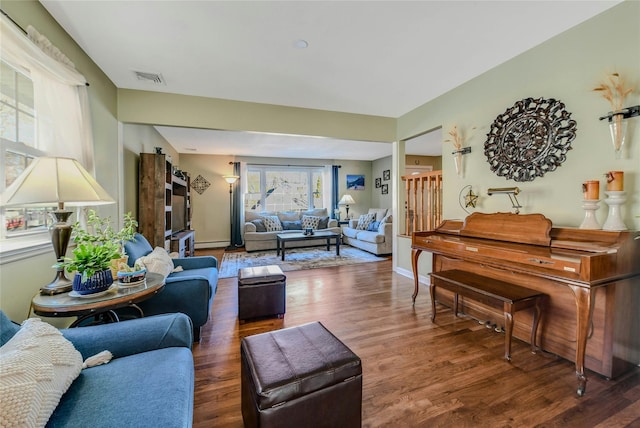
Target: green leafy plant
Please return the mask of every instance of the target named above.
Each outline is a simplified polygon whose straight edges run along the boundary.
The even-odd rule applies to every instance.
[[[111,219],[108,217],[103,218],[98,215],[95,210],[89,210],[87,213],[86,230],[82,228],[80,222],[76,222],[73,227],[73,237],[75,244],[89,244],[104,245],[108,243],[115,243],[119,248],[119,255],[113,258],[119,258],[124,253],[123,245],[124,241],[133,239],[137,229],[138,223],[132,216],[130,212],[124,216],[124,227],[118,231],[114,230],[111,224]]]
[[[73,226],[72,237],[77,246],[72,250],[74,257],[70,258],[66,257],[63,261],[54,265],[55,268],[63,267],[69,272],[77,272],[82,274],[82,283],[96,273],[105,270],[110,269],[112,260],[121,258],[124,254],[124,241],[133,239],[138,225],[137,221],[128,212],[124,217],[124,227],[117,231],[113,228],[109,217],[102,218],[93,210],[88,210],[87,214],[86,229],[78,221]]]
[[[74,258],[65,258],[63,262],[54,265],[54,267],[63,267],[70,272],[79,272],[82,276],[82,282],[84,282],[96,273],[110,268],[111,260],[120,256],[119,248],[119,244],[112,242],[106,242],[102,244],[90,243],[78,244],[73,251]]]

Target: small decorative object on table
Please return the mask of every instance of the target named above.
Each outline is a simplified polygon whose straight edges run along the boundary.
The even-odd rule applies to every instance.
[[[146,268],[142,268],[137,264],[133,267],[128,266],[126,263],[121,263],[118,268],[117,277],[118,285],[122,287],[127,286],[132,286],[141,284],[145,279],[147,271]]]
[[[314,235],[314,232],[312,228],[306,228],[304,231],[304,235],[309,236]]]

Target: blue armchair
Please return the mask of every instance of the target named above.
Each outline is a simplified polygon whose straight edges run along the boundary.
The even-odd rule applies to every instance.
[[[59,330],[81,355],[83,360],[106,349],[113,354],[113,359],[107,364],[84,369],[64,393],[45,427],[134,427],[191,427],[193,418],[194,384],[194,363],[191,351],[192,341],[192,325],[190,319],[183,314],[167,314],[110,324]],[[0,310],[0,347],[9,340],[21,329]]]
[[[166,285],[163,291],[151,298],[138,304],[146,315],[181,312],[189,316],[193,323],[193,331],[194,339],[197,343],[200,338],[200,329],[208,320],[211,306],[217,289],[218,275],[218,262],[216,258],[211,256],[198,256],[194,257],[173,259],[174,266],[181,266],[184,271],[171,273],[166,279]],[[126,241],[124,246],[129,265],[133,266],[137,259],[152,252],[153,248],[144,236],[138,233],[131,241]]]

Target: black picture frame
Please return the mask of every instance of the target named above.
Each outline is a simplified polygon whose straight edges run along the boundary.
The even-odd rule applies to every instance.
[[[390,170],[384,170],[383,173],[383,180],[385,181],[389,181],[390,179]]]
[[[375,188],[380,188],[381,186],[381,178],[376,178],[375,181]]]
[[[388,194],[388,184],[385,184],[381,186],[381,194]]]

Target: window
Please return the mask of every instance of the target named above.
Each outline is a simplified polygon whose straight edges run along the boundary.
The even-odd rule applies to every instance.
[[[278,167],[256,166],[248,165],[247,170],[247,192],[245,196],[245,211],[300,211],[323,206],[323,167]]]
[[[45,154],[34,148],[36,144],[36,112],[34,106],[34,92],[31,79],[2,60],[0,68],[0,171],[4,179],[0,184],[0,191],[4,191],[27,167],[34,158]],[[23,235],[28,232],[45,232],[51,221],[48,211],[55,207],[35,208],[10,208],[2,209],[3,223],[1,233],[2,238],[10,238]]]

